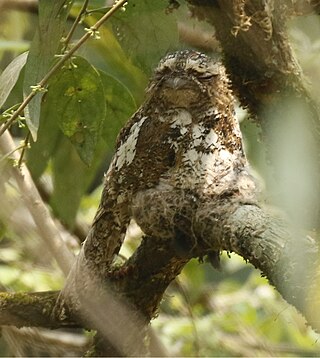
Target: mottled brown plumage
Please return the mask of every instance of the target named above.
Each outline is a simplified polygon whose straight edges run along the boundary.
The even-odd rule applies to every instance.
[[[196,51],[181,51],[167,56],[160,62],[148,87],[145,101],[140,108],[127,123],[118,137],[115,154],[106,176],[104,189],[100,206],[95,218],[91,233],[87,240],[108,240],[107,249],[102,258],[91,250],[94,245],[87,245],[91,251],[85,254],[93,256],[98,264],[102,261],[111,263],[114,255],[118,253],[126,232],[130,219],[134,218],[146,234],[166,239],[177,238],[194,244],[198,239],[193,232],[193,214],[202,200],[218,200],[223,197],[245,197],[247,192],[252,193],[253,182],[246,169],[247,163],[242,146],[242,141],[238,123],[234,116],[234,101],[223,65]]]

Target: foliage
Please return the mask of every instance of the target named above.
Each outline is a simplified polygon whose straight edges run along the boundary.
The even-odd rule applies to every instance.
[[[24,84],[23,88],[25,96],[29,94],[30,88],[39,82],[48,71],[54,60],[54,56],[58,53],[58,48],[61,44],[61,38],[64,32],[66,19],[71,5],[73,1],[69,1],[66,6],[64,0],[56,1],[49,5],[46,1],[40,0],[38,9],[39,13],[38,21],[38,25],[28,53],[28,59],[25,67]],[[25,111],[26,122],[33,138],[36,140],[37,136],[37,131],[39,126],[41,105],[42,94],[40,91],[33,100],[27,107]]]
[[[89,223],[97,206],[103,173],[107,168],[119,130],[141,102],[145,86],[155,64],[165,53],[189,45],[179,42],[178,21],[188,22],[184,11],[166,14],[167,1],[130,0],[125,12],[116,14],[99,29],[100,39],[90,39],[50,80],[46,91],[35,87],[56,61],[64,45],[62,41],[82,5],[82,1],[71,1],[64,7],[64,1],[50,2],[39,0],[39,14],[27,14],[16,11],[8,11],[0,14],[0,64],[1,68],[0,87],[1,122],[32,89],[39,92],[11,131],[18,140],[28,137],[28,131],[32,134],[31,147],[25,158],[35,180],[47,177],[52,188],[47,199],[56,217],[71,230],[76,227],[76,218],[80,216]],[[216,356],[227,355],[273,355],[290,356],[319,355],[318,337],[305,326],[302,318],[279,297],[259,275],[236,257],[223,257],[222,274],[215,271],[207,264],[200,265],[195,261],[190,262],[170,289],[162,304],[160,316],[151,324],[171,354]],[[41,244],[34,229],[23,229],[23,225],[14,227],[4,220],[0,211],[1,234],[0,273],[2,285],[11,290],[37,290],[60,289],[63,280],[45,247]],[[300,58],[307,71],[317,71],[314,60],[318,55],[318,40],[307,31],[309,22],[292,24],[291,33]],[[270,177],[270,171],[264,161],[263,147],[258,139],[257,128],[247,120],[244,112],[242,126],[245,136],[249,158],[264,178]],[[89,1],[90,15],[84,17],[75,34],[75,40],[83,35],[84,29],[92,26],[106,9],[104,0]],[[6,190],[12,202],[17,203],[17,194],[9,181],[1,176],[0,189]],[[12,204],[7,210],[18,219],[30,220],[23,208],[18,212]],[[128,239],[125,250],[130,253],[137,244]],[[28,58],[24,52],[27,46],[29,50]],[[217,56],[217,49],[212,49],[212,54]],[[313,91],[319,92],[318,85]]]

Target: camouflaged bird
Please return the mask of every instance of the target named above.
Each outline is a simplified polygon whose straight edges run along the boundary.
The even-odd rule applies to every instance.
[[[251,195],[254,183],[247,170],[247,161],[243,152],[242,141],[239,125],[234,115],[234,100],[223,65],[196,51],[186,50],[167,55],[161,60],[147,89],[145,102],[127,123],[118,136],[115,154],[106,175],[101,202],[88,239],[94,241],[107,240],[107,249],[103,253],[87,252],[86,255],[92,255],[98,264],[101,260],[110,264],[121,247],[129,222],[133,217],[145,234],[164,239],[176,239],[181,243],[193,243],[190,248],[199,240],[193,228],[193,214],[202,200],[218,200],[222,198],[246,197]],[[92,251],[95,244],[86,246]]]

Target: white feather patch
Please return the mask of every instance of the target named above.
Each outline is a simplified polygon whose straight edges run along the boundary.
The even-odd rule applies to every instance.
[[[129,134],[126,141],[121,144],[116,153],[116,160],[115,165],[117,170],[119,170],[125,165],[130,165],[134,158],[136,153],[136,148],[137,140],[139,136],[140,129],[147,117],[143,117],[131,127]]]

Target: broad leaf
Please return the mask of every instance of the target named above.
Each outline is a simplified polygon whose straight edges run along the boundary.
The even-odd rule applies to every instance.
[[[175,50],[179,45],[176,19],[173,14],[166,14],[165,11],[169,2],[163,1],[137,0],[130,0],[127,5],[125,12],[115,16],[111,20],[114,27],[114,32],[117,36],[119,42],[130,57],[145,70],[149,72],[163,55],[169,51]]]
[[[99,72],[100,78],[94,80],[95,84],[102,82],[102,87],[98,93],[92,92],[87,94],[95,107],[91,112],[98,108],[97,113],[104,116],[102,125],[102,137],[104,141],[98,141],[97,149],[90,168],[87,167],[79,157],[73,145],[62,133],[60,129],[61,125],[68,127],[64,121],[64,114],[68,112],[64,106],[65,101],[69,101],[73,105],[80,102],[70,100],[69,96],[64,96],[65,88],[70,88],[69,73],[80,71],[79,76],[83,77],[87,73],[91,73],[92,69],[82,58],[78,58],[73,61],[73,67],[63,69],[62,74],[51,82],[48,93],[44,97],[42,106],[38,141],[32,144],[28,157],[28,165],[34,177],[40,177],[50,160],[52,164],[51,168],[53,177],[54,191],[50,202],[57,216],[70,227],[72,227],[83,194],[97,175],[99,184],[101,179],[97,174],[98,167],[102,171],[107,169],[107,160],[110,156],[105,143],[113,149],[116,136],[120,129],[136,109],[136,105],[131,93],[122,83],[103,72]],[[107,111],[98,109],[104,108],[104,104],[96,105],[95,99],[102,94],[100,101],[107,104]],[[72,80],[71,86],[75,87],[74,81],[78,74]],[[92,106],[84,100],[81,104]],[[66,87],[60,87],[65,81],[67,81]],[[78,114],[78,105],[73,110]],[[95,115],[88,115],[88,119],[92,119]],[[104,161],[105,165],[101,166]]]
[[[50,114],[58,124],[64,135],[68,137],[77,150],[80,157],[88,166],[91,162],[98,142],[103,122],[106,114],[106,106],[103,86],[98,72],[84,59],[80,57],[75,57],[69,65],[63,68],[50,84],[48,93],[46,99],[50,108]]]
[[[52,166],[54,190],[50,203],[55,213],[68,227],[72,227],[74,222],[79,205],[82,197],[95,176],[99,167],[104,159],[103,153],[105,150],[105,145],[98,145],[98,155],[96,155],[90,168],[83,163],[72,144],[64,135],[60,140],[52,159]],[[103,144],[102,140],[100,143]]]
[[[103,125],[103,130],[102,134],[103,138],[108,145],[113,148],[115,141],[115,139],[118,134],[120,130],[136,109],[137,107],[133,96],[126,86],[125,86],[119,81],[104,72],[99,71],[100,75],[104,88],[105,97],[107,106],[106,116]]]
[[[41,111],[40,124],[38,134],[38,140],[31,143],[31,148],[27,151],[28,157],[28,167],[32,174],[33,178],[39,178],[43,173],[47,166],[49,160],[55,153],[58,148],[63,135],[59,127],[55,117],[52,112],[52,106],[48,103],[47,98],[47,94],[43,98],[43,102],[41,107]]]
[[[123,48],[120,45],[116,37],[111,28],[110,21],[103,25],[99,30],[101,38],[99,41],[91,39],[87,44],[89,51],[86,52],[85,56],[89,59],[90,63],[94,64],[102,70],[118,80],[131,92],[135,100],[140,103],[142,101],[144,94],[144,90],[148,82],[148,78],[144,72],[133,63],[131,56],[127,55]],[[88,27],[93,25],[97,21],[98,17],[93,15],[86,17],[85,21]],[[114,16],[110,19],[111,21]]]
[[[2,73],[0,76],[0,108],[4,104],[8,97],[11,91],[15,85],[19,77],[21,70],[25,64],[27,59],[27,52],[24,52],[14,59],[6,68]]]
[[[39,0],[39,23],[33,40],[30,49],[26,65],[24,85],[24,93],[26,97],[31,92],[31,86],[36,86],[48,71],[54,61],[54,57],[57,53],[64,31],[68,13],[73,1],[71,0],[57,0],[53,1],[43,0]],[[39,92],[32,100],[25,110],[26,122],[34,140],[36,141],[39,124],[41,101],[43,93]]]

